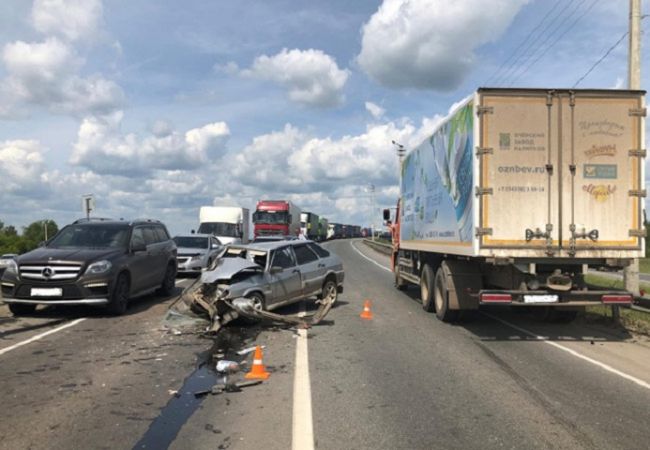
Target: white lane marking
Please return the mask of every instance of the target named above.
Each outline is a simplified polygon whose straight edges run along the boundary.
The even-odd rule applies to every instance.
[[[350,246],[361,256],[379,267],[387,271],[392,272],[392,270],[375,261],[362,253],[352,242],[350,242]]]
[[[19,342],[11,346],[1,349],[0,350],[0,355],[2,355],[20,347],[41,339],[47,336],[71,327],[74,326],[83,321],[87,318],[80,318],[48,331],[32,337],[24,341]]]
[[[650,390],[650,383],[618,370],[606,364],[582,354],[574,350],[552,341],[550,341],[546,338],[503,320],[490,314],[483,312],[482,314],[495,320],[505,325],[530,336],[538,340],[568,353],[578,358],[582,359],[603,369],[635,383],[640,386]]]
[[[306,329],[299,329],[298,333],[296,349],[294,380],[293,405],[292,436],[292,450],[314,450],[314,442],[310,378],[309,371],[308,342],[308,333]],[[305,316],[305,307],[304,302],[301,304],[302,310],[299,315]]]
[[[582,354],[574,350],[557,343],[549,340],[543,337],[503,320],[488,313],[482,312],[484,315],[502,323],[503,324],[535,338],[547,344],[564,351],[578,358],[582,359],[603,369],[635,383],[640,386],[650,390],[650,383],[618,370],[606,364]],[[392,271],[363,254],[350,242],[352,248],[363,257],[375,264],[388,271]]]

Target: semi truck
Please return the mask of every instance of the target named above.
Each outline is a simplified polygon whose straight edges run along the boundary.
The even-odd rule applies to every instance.
[[[262,236],[276,235],[289,236],[298,236],[300,232],[301,209],[290,201],[282,200],[260,200],[257,204],[255,213],[253,214],[254,232],[255,237]]]
[[[249,209],[240,207],[222,206],[202,206],[199,212],[199,219],[200,223],[198,233],[203,234],[210,234],[215,236],[224,244],[245,244],[249,242],[250,230],[249,224],[250,220]]]
[[[458,104],[425,141],[407,153],[400,166],[400,194],[394,218],[387,209],[383,216],[393,233],[392,264],[396,288],[403,289],[409,284],[419,285],[422,307],[444,321],[454,321],[483,304],[528,308],[544,320],[570,321],[587,304],[630,305],[633,293],[619,290],[591,289],[583,277],[589,268],[622,268],[644,255],[645,139],[645,91],[614,90],[516,89],[481,88]]]
[[[314,240],[318,240],[319,232],[319,216],[313,213],[309,212],[304,212],[300,214],[301,224],[301,234],[308,239]]]
[[[329,223],[327,219],[323,217],[319,217],[318,232],[318,241],[325,241],[327,238],[328,231],[329,227]]]

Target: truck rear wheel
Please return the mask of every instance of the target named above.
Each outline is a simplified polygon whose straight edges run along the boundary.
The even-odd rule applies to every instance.
[[[395,268],[395,278],[394,282],[395,286],[398,290],[406,290],[408,286],[406,282],[404,282],[404,281],[399,274],[399,268]]]
[[[434,291],[434,273],[431,267],[427,264],[425,264],[422,270],[420,281],[420,285],[422,306],[425,311],[430,312],[435,312]]]
[[[449,298],[445,274],[442,267],[438,269],[435,278],[434,294],[436,314],[437,318],[444,322],[452,322],[457,320],[459,315],[459,311],[449,309]]]

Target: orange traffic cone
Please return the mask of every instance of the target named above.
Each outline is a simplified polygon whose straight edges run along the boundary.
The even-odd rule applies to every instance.
[[[373,318],[373,315],[370,308],[371,304],[371,300],[365,300],[363,310],[360,316],[363,319],[369,320]]]
[[[263,363],[262,348],[258,345],[255,350],[253,364],[249,373],[245,374],[245,379],[260,379],[265,380],[269,378],[270,374],[267,372]]]

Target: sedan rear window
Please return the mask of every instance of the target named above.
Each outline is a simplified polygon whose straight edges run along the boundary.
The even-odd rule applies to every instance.
[[[308,243],[309,248],[315,252],[318,256],[322,258],[329,257],[330,255],[329,251],[326,250],[319,245],[314,243]]]
[[[306,264],[318,260],[317,255],[305,245],[295,245],[294,250],[299,265]]]

